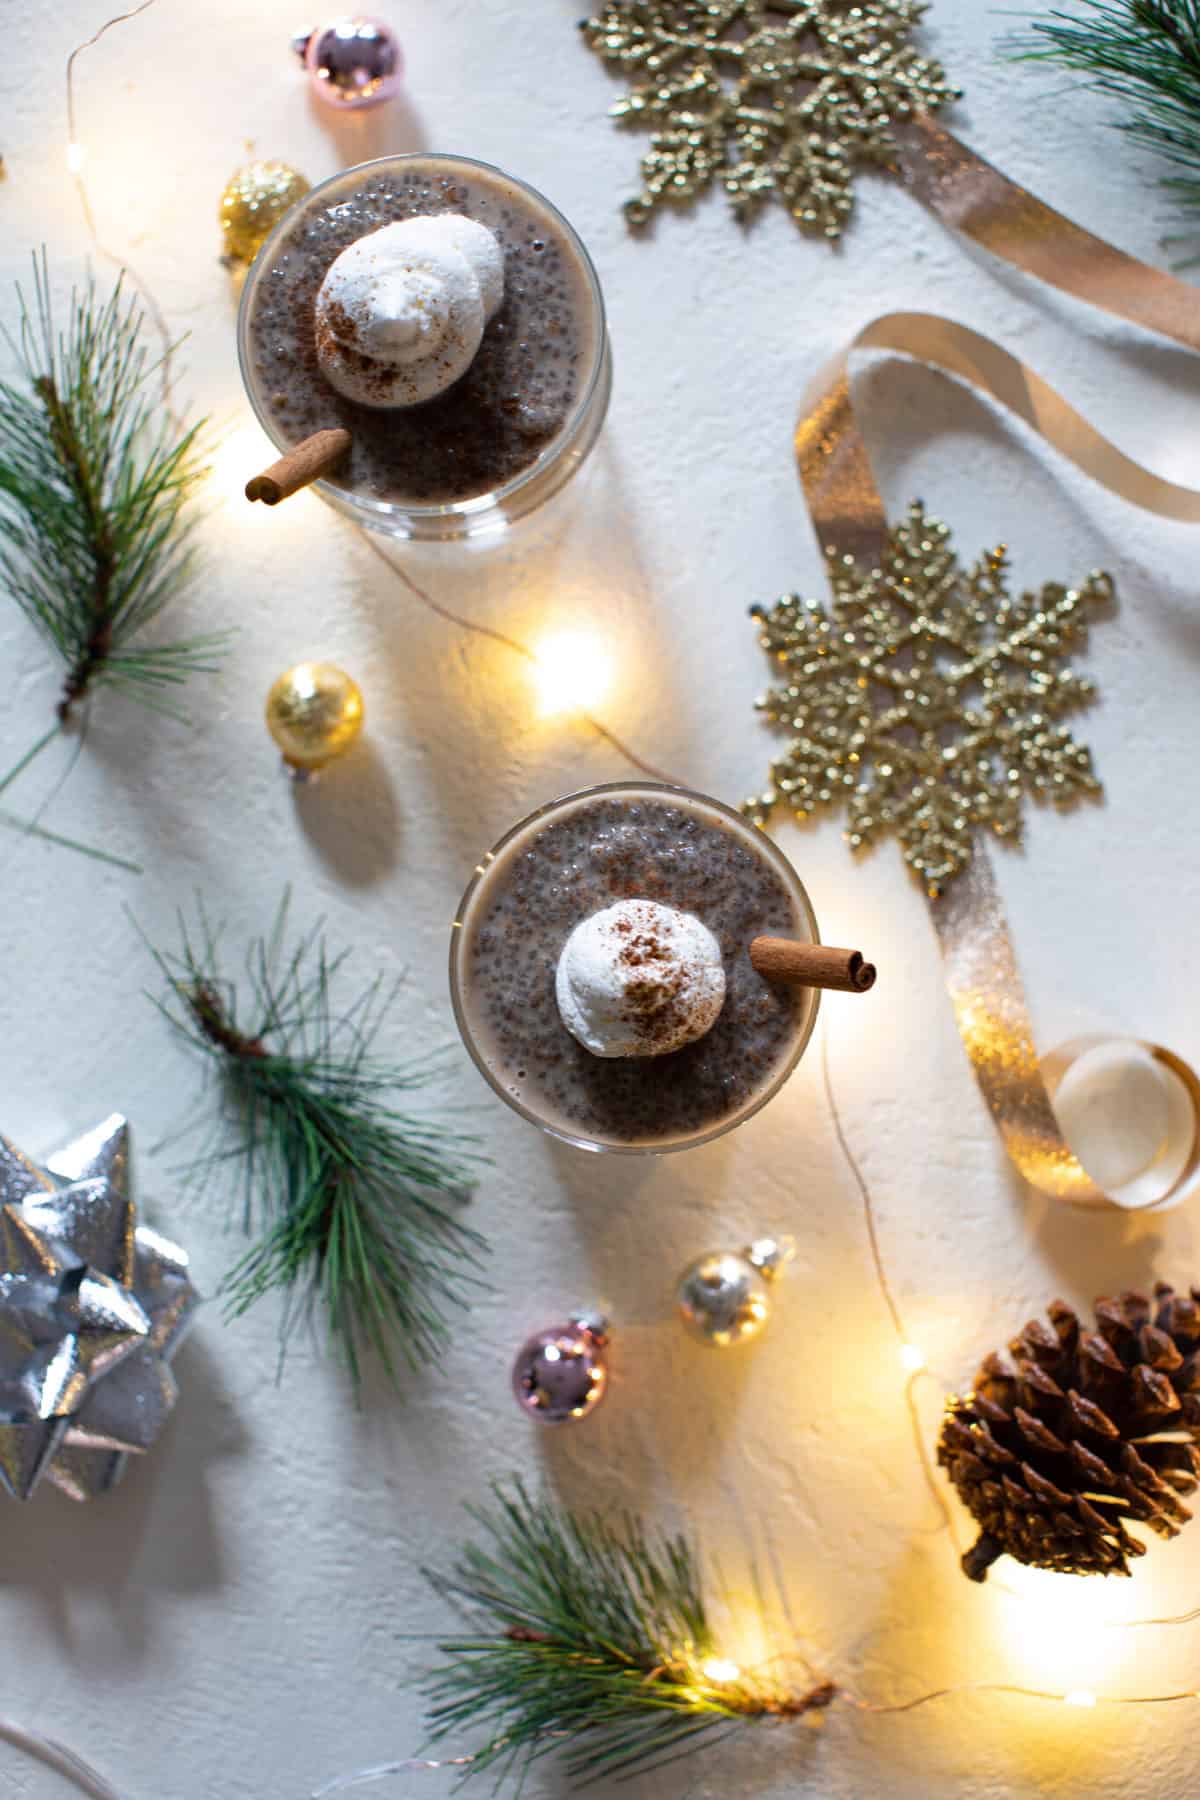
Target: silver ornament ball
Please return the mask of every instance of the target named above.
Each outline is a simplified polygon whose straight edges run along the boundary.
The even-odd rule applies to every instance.
[[[740,1252],[722,1251],[710,1252],[689,1266],[677,1285],[677,1308],[682,1322],[692,1335],[710,1347],[725,1348],[753,1340],[767,1324],[771,1310],[770,1283],[793,1253],[789,1245],[764,1238]]]
[[[684,1325],[697,1338],[708,1345],[721,1348],[749,1341],[763,1329],[770,1315],[770,1297],[762,1273],[743,1255],[730,1252],[714,1252],[701,1257],[686,1270],[678,1286],[678,1309]]]

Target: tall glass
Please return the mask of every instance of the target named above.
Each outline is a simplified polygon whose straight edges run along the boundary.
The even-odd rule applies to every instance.
[[[296,203],[263,244],[243,286],[238,321],[238,348],[243,383],[259,423],[282,454],[297,440],[282,429],[274,395],[256,350],[254,326],[271,295],[272,277],[297,255],[297,233],[338,206],[359,198],[370,185],[388,177],[399,183],[425,182],[468,197],[465,203],[481,219],[518,216],[522,226],[538,234],[537,243],[557,253],[572,300],[570,310],[580,349],[573,403],[553,435],[524,466],[485,490],[430,502],[365,492],[335,474],[312,484],[324,500],[362,525],[388,535],[419,540],[453,539],[500,532],[556,494],[581,467],[600,435],[611,393],[611,359],[602,292],[594,266],[582,242],[564,216],[536,190],[494,166],[461,156],[418,153],[379,159],[350,168],[318,185]],[[345,424],[354,432],[354,414],[366,414],[327,389],[313,426]],[[324,388],[323,378],[314,369],[303,378]],[[411,412],[429,413],[441,403],[436,399]]]
[[[790,1077],[809,1043],[818,1015],[819,995],[815,989],[797,989],[762,999],[775,1013],[773,1048],[749,1086],[743,1080],[729,1109],[659,1133],[582,1124],[533,1077],[534,1065],[514,1067],[512,1045],[502,1041],[504,1008],[479,977],[482,960],[510,958],[496,907],[520,883],[522,913],[533,932],[544,930],[524,973],[515,974],[512,1005],[532,1020],[535,1011],[550,1041],[551,1062],[558,1053],[589,1082],[609,1079],[558,1023],[561,1039],[554,1039],[553,973],[565,939],[579,918],[612,902],[613,894],[598,891],[577,916],[565,915],[556,891],[562,840],[545,840],[549,827],[576,822],[585,835],[594,816],[598,843],[623,816],[661,819],[678,820],[681,844],[697,831],[715,849],[714,868],[726,863],[730,838],[738,863],[772,892],[772,919],[746,918],[743,945],[726,946],[727,983],[736,958],[738,991],[750,997],[743,1015],[752,1020],[756,977],[749,966],[749,943],[761,930],[811,943],[819,942],[817,923],[803,883],[773,841],[720,801],[685,789],[647,781],[598,786],[545,805],[517,824],[481,859],[465,891],[451,932],[450,988],[457,1025],[474,1062],[496,1093],[517,1113],[551,1135],[585,1150],[625,1154],[662,1154],[691,1148],[731,1131],[766,1105]],[[691,1049],[665,1056],[630,1059],[642,1084],[688,1081]],[[733,1043],[726,1056],[737,1056],[735,1018],[722,1015]],[[577,907],[585,889],[573,887],[569,907]]]

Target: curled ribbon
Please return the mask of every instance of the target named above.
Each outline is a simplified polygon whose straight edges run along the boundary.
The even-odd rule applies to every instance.
[[[888,350],[945,369],[1016,413],[1058,450],[1109,491],[1161,517],[1200,523],[1200,493],[1156,476],[1120,451],[1023,362],[981,334],[938,316],[899,312],[879,318],[862,330],[820,373],[809,390],[795,435],[795,450],[808,507],[827,558],[850,556],[866,568],[878,567],[889,535],[885,509],[852,401],[849,364],[855,351]],[[989,856],[979,840],[967,865],[929,904],[943,955],[946,981],[967,1054],[1010,1157],[1026,1180],[1045,1194],[1085,1207],[1111,1203],[1070,1149],[1055,1113],[1052,1094],[1070,1058],[1064,1053],[1039,1061],[1017,961]],[[1151,1210],[1176,1203],[1200,1185],[1200,1152],[1194,1143],[1188,1163],[1166,1194],[1128,1210]],[[1200,1081],[1190,1067],[1157,1044],[1141,1046],[1183,1082],[1200,1121]]]
[[[907,188],[950,227],[967,235],[989,252],[1051,286],[1193,350],[1200,350],[1200,290],[1128,255],[1069,220],[995,168],[925,112],[893,127],[896,167]]]
[[[121,1800],[120,1794],[103,1776],[74,1751],[56,1740],[21,1726],[12,1721],[0,1717],[0,1741],[4,1741],[31,1758],[62,1775],[92,1800]]]

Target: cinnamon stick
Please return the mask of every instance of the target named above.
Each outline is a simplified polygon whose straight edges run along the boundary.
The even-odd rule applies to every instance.
[[[327,473],[350,448],[352,440],[351,433],[344,428],[321,429],[305,438],[265,471],[248,481],[245,488],[246,498],[251,502],[258,500],[273,506]]]
[[[873,964],[865,962],[861,952],[769,936],[761,936],[752,941],[749,954],[753,967],[765,980],[852,993],[865,993],[875,985],[877,971]]]

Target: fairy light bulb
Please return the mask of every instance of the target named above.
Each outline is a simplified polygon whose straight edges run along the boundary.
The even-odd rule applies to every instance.
[[[1063,1696],[1064,1704],[1079,1708],[1094,1708],[1097,1703],[1096,1695],[1088,1689],[1074,1689]]]
[[[924,1352],[918,1346],[905,1343],[900,1350],[900,1358],[902,1365],[906,1371],[912,1374],[920,1373],[927,1367],[927,1360]]]
[[[604,700],[611,686],[613,673],[612,658],[604,642],[592,633],[572,631],[554,634],[534,647],[534,672],[539,713],[547,717],[574,710],[590,710]]]
[[[66,159],[68,170],[74,175],[80,174],[86,161],[86,151],[80,142],[72,141],[67,144],[66,151]]]
[[[740,1675],[740,1670],[737,1664],[728,1660],[714,1657],[706,1660],[701,1666],[701,1673],[707,1681],[715,1685],[729,1685],[737,1681]]]

